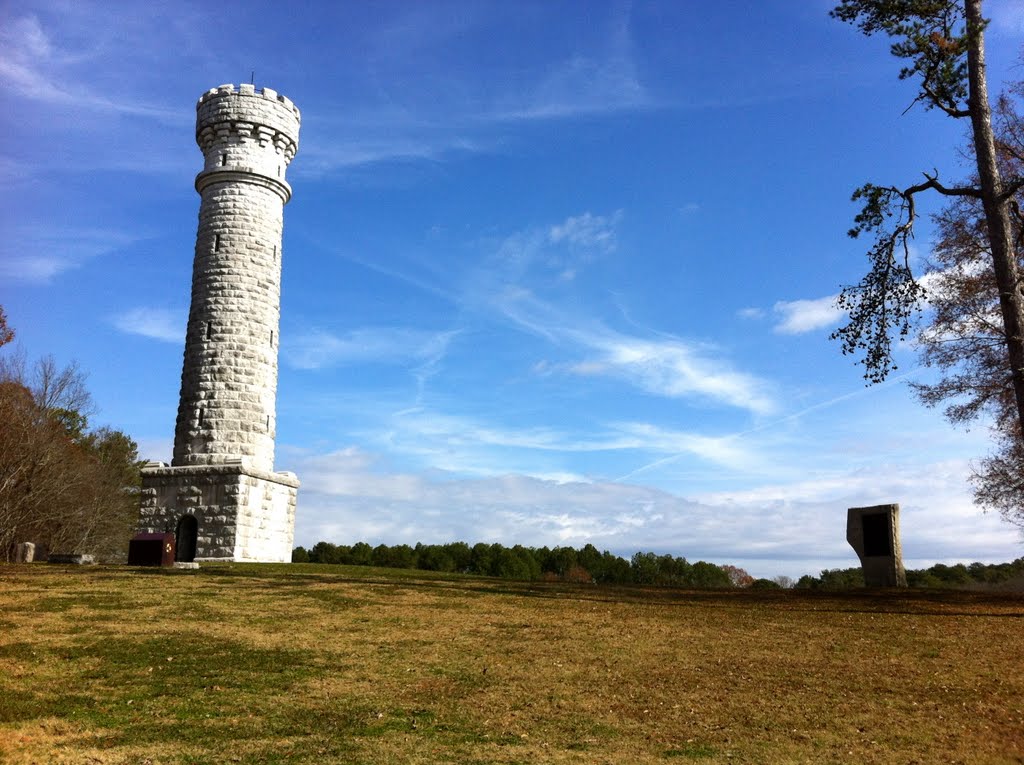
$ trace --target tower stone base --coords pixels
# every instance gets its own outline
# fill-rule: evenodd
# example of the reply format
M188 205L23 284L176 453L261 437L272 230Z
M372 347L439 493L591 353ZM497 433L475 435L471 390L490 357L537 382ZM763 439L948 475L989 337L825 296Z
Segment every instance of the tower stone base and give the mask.
M151 463L142 469L142 490L139 532L176 532L179 561L290 562L293 544L295 507L299 480L292 472L272 473L258 470L238 462L217 465L167 466L162 463Z

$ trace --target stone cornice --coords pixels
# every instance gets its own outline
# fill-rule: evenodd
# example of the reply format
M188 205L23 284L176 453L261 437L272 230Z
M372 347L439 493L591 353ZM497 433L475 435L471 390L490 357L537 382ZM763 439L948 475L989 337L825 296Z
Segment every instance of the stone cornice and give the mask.
M250 168L234 167L218 167L212 170L204 171L196 175L195 184L196 191L201 195L206 188L217 183L241 182L261 186L277 193L285 204L289 201L292 193L290 185L284 180L266 175Z
M197 476L223 476L242 475L260 479L297 489L301 483L295 474L288 472L275 472L265 471L240 463L204 465L169 466L158 463L162 466L153 466L152 462L142 468L142 475L147 478Z

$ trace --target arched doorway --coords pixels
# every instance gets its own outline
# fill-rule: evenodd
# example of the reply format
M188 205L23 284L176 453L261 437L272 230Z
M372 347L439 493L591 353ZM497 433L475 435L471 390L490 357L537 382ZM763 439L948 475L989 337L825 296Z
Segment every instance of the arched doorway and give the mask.
M176 549L175 560L182 562L193 562L196 554L198 525L197 519L192 515L183 515L177 524L176 537Z

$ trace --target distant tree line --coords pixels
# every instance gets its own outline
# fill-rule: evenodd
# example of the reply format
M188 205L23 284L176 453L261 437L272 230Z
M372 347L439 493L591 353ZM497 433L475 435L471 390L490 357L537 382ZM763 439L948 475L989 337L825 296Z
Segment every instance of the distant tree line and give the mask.
M684 558L639 551L628 560L588 544L578 550L572 547L536 548L519 545L508 547L498 544L456 542L440 545L379 545L372 547L364 541L348 546L321 541L308 550L300 546L294 549L291 561L327 564L359 565L460 573L520 580L549 580L587 583L661 585L697 588L728 588L734 586L734 578L739 578L743 587L757 581L740 569L725 567L702 561L691 563Z
M500 544L454 542L441 545L371 545L365 542L342 546L322 541L307 549L300 546L293 549L292 562L368 566L458 573L518 580L540 580L606 584L631 584L706 589L722 588L779 589L792 588L833 591L865 587L861 568L825 569L818 577L806 575L795 581L787 576L756 579L741 568L699 561L692 563L681 557L651 552L637 552L629 560L588 544L578 549L569 546L536 548L517 545L508 548ZM906 571L909 586L921 588L950 588L997 585L1015 579L1024 581L1024 557L1010 563L996 564L937 564L927 569Z
M1024 586L1024 557L1009 563L995 564L972 563L968 565L960 564L951 565L937 564L927 569L911 570L906 571L908 587L927 588L962 588L992 586L1012 580L1020 580ZM826 569L817 577L805 575L796 582L796 588L822 590L839 590L864 587L863 571L860 567L844 569Z

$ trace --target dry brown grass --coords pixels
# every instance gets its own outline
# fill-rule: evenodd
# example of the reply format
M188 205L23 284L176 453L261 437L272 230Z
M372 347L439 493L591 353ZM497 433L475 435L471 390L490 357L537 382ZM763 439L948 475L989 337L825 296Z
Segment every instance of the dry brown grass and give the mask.
M67 568L38 565L0 567L0 761L12 763L644 763L679 762L1024 763L1024 675L1019 654L1024 632L1024 601L1019 594L920 593L693 592L507 582L339 567L234 565L174 573L124 568Z

